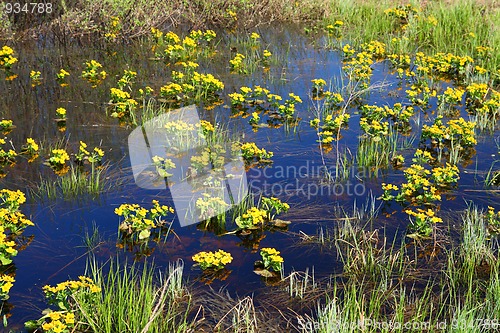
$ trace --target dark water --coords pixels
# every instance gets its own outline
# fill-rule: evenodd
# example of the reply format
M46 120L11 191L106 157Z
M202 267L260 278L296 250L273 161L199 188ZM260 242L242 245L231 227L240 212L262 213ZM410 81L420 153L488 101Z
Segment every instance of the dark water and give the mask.
M44 201L29 198L23 209L36 225L25 230L24 236L34 236L30 244L14 258L16 281L10 293L9 329L21 329L23 321L38 318L46 305L43 301L42 285L57 283L84 274L88 250L84 245L84 234L97 226L102 243L96 253L97 258L103 261L117 254L133 258L134 254L126 254L116 247L118 219L113 210L123 203L137 203L147 205L153 198L169 204L168 193L141 189L135 185L131 171L126 142L133 127L120 126L117 120L106 116L105 108L109 98L109 89L114 86L125 68L138 71L135 87L152 86L156 91L169 80L170 70L163 62L152 60L149 41L137 41L131 44L101 45L71 41L64 43L43 39L13 45L20 61L14 70L20 76L12 82L0 82L0 111L4 119L12 119L17 127L8 136L18 149L28 136L44 144L62 139L67 140L69 149L75 152L81 139L91 147L100 146L105 150L105 161L111 163L110 175L114 182L112 190L93 200L89 198L48 200ZM335 82L342 79L342 65L339 53L324 48L303 34L300 27L291 26L284 28L263 28L259 30L263 45L281 60L265 73L261 68L249 75L229 74L231 35L223 36L217 48L220 53L213 59L200 61L199 72L212 73L225 83L225 91L221 96L228 105L227 93L235 92L242 86L260 85L283 97L292 92L300 96L304 102L297 106L298 116L303 119L295 132L288 133L283 129L261 128L256 134L248 124L248 119L231 119L236 130L245 134L245 141L255 141L258 146L274 152L273 164L266 169L249 169L247 176L254 189L273 194L291 205L290 212L279 217L293 221L288 231L315 234L318 225L333 226L333 211L338 204L351 209L355 200L358 207L372 195L376 197L382 193L379 183L402 181L402 172L389 169L380 171L378 178L368 177L360 170L355 169L352 177L339 187L305 196L309 186L315 186L319 183L318 174L322 161L315 132L308 124L313 117L308 109L311 79L322 78ZM253 271L253 264L260 256L244 246L238 237L229 235L220 237L192 226L181 228L176 223L173 228L179 238L170 236L166 242L153 246L152 258L161 267L180 258L186 263L185 272L193 281L201 272L191 269L191 256L201 250L211 251L220 248L231 253L234 259L230 267L232 272L227 280L212 284L216 288L226 285L228 290L243 295L260 289L265 285ZM466 200L472 200L481 205L498 205L495 192L473 191L483 189L483 174L476 174L476 170L487 171L497 156L498 150L494 140L499 134L495 133L479 135L475 154L467 166L460 166L461 176L458 187L452 194L455 200L443 200L442 210L460 210L466 206ZM291 233L277 231L266 233L259 246L281 249L285 262L285 273L314 266L317 276L325 276L339 269L340 265L336 257L312 248L295 247L298 238ZM35 163L18 162L1 181L3 188L27 190L40 182L40 177L55 179L53 172L41 163L44 156ZM363 98L365 103L382 105L404 101L404 83L402 90L396 90L399 82L384 62L375 65L372 83L385 80L392 85ZM101 62L109 75L103 84L94 89L80 78L83 63L91 59ZM343 131L342 147L348 147L355 154L359 136L358 115L352 112L349 129ZM376 222L386 228L389 235L406 228L407 218L397 214L388 219L381 216ZM68 113L67 130L60 133L53 118L57 107L65 107ZM230 109L221 105L211 111L201 112L209 119L228 120ZM68 87L61 88L53 79L61 67L71 72ZM43 84L32 88L29 76L31 70L42 71ZM409 162L418 143L418 131L412 148L401 152ZM325 155L327 163L333 166L335 158L333 151ZM291 183L290 192L284 193L283 187ZM293 171L282 171L288 166L296 167ZM388 91L398 91L389 97Z

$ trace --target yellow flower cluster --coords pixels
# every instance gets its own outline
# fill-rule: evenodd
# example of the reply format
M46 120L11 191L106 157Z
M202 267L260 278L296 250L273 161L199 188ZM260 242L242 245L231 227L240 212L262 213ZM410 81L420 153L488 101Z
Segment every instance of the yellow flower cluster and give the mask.
M380 138L389 134L389 123L386 121L379 121L374 119L370 121L369 122L367 118L362 117L361 119L360 117L360 126L363 131L368 135L371 137Z
M161 218L166 216L170 213L172 214L175 212L173 208L165 205L160 205L157 200L152 200L153 207L149 210L137 204L122 204L114 210L115 214L124 218L124 221L119 225L119 230L123 232L125 236L135 235L141 240L149 237L149 231L151 228L155 228L163 224Z
M119 79L117 83L118 87L122 90L126 88L128 86L129 89L131 89L131 85L133 81L136 77L137 76L137 72L130 70L124 70L124 72L123 76Z
M152 47L153 52L159 48L160 50L155 53L156 55L164 58L172 64L193 59L198 55L200 50L205 51L207 49L198 47L204 42L207 44L216 38L216 33L212 30L207 30L203 32L200 30L192 30L188 35L181 39L177 34L171 31L164 33L157 29L151 29L155 43Z
M1 300L5 300L7 296L15 281L14 277L10 275L4 274L0 274L0 298Z
M460 103L465 92L463 89L459 88L455 88L447 87L447 88L443 94L444 95L441 95L439 99L441 103L446 103L450 105L452 105Z
M91 154L87 149L87 145L84 141L80 141L79 151L78 152L75 156L75 160L79 163L84 163L86 159L87 160L92 164L101 162L104 155L104 151L101 149L97 147L95 147Z
M0 248L5 246L4 250L8 253L13 254L15 243L7 240L7 235L4 233L8 230L12 234L18 234L28 226L34 226L33 222L26 218L24 214L19 211L19 208L26 200L24 193L18 190L17 191L13 191L6 189L2 189L0 192L0 235Z
M12 261L12 257L16 256L19 253L16 249L16 243L10 239L6 233L6 229L5 227L0 225L0 261L1 265L7 265L11 263Z
M183 90L181 85L176 83L170 83L166 85L165 85L160 88L160 92L162 96L169 97L176 96L181 93L182 93Z
M109 41L113 41L118 37L121 27L121 22L120 18L116 16L112 16L109 23L107 25L107 30L108 30L105 34L105 38L109 40Z
M491 116L495 117L498 112L500 108L500 92L499 92L488 87L487 83L472 83L466 87L467 95L467 101L468 105L472 110L472 112L481 115Z
M111 93L112 103L123 102L127 100L131 97L129 93L120 89L116 88L111 88Z
M350 115L346 113L342 113L334 118L333 115L329 114L325 117L323 125L320 125L321 120L318 117L310 121L310 126L318 130L319 142L325 144L329 144L334 141L340 138L340 130L342 126L347 126L350 118Z
M227 9L227 13L229 16L230 17L235 21L237 20L237 16L236 12L235 12L231 10Z
M240 229L253 229L260 225L261 225L269 219L269 211L255 207L251 207L244 213L236 218L235 222Z
M185 49L191 49L191 50L196 48L197 46L197 42L192 38L188 36L186 36L182 41L182 45L183 45Z
M51 320L42 324L42 328L45 332L52 333L62 333L71 332L68 330L74 327L75 323L75 317L74 313L70 312L62 311L53 311L46 314L46 318Z
M280 252L273 248L262 248L261 251L271 256L275 256L276 261L283 262L283 258L282 258L279 256Z
M13 56L14 52L14 50L10 47L6 45L4 45L0 51L0 67L5 70L9 70L12 66L14 64L19 60Z
M26 143L22 148L23 152L24 152L30 155L31 156L29 160L27 161L31 163L33 161L38 157L39 146L33 138L28 138L26 139Z
M206 133L210 132L214 132L215 130L215 128L213 124L208 121L204 120L200 120L200 125L204 132Z
M435 140L441 142L445 141L448 142L454 142L463 146L474 146L477 142L474 130L477 123L473 122L467 121L462 118L449 120L446 127L442 122L442 117L437 117L432 126L424 125L423 124L421 136L423 140L428 139Z
M365 43L361 45L361 49L365 52L373 55L375 59L381 59L385 57L386 53L386 44L375 40L373 41L368 42L370 43Z
M371 67L374 63L373 54L368 52L363 51L354 54L351 59L344 62L343 70L354 80L361 82L361 87L367 87L373 71ZM346 53L345 49L347 45L344 48L344 53Z
M432 74L437 77L447 76L451 78L458 79L462 78L465 73L466 66L475 62L470 56L459 56L449 53L438 53L432 56L428 56L421 52L417 52L415 59L416 71L418 72Z
M215 93L216 91L224 89L224 85L223 82L217 79L211 74L204 74L196 72L194 72L192 78L193 86L198 87L202 90L206 90L204 92L206 95Z
M389 201L394 199L399 202L404 202L404 201L417 204L428 203L441 200L441 196L439 192L438 188L452 184L458 180L458 170L453 166L449 166L440 169L436 168L432 172L419 164L413 164L404 171L406 182L399 187L395 185L382 183L382 188L384 192L380 199L385 201ZM394 191L399 191L395 196L391 193ZM436 176L432 175L435 170Z
M411 221L410 227L415 233L415 237L427 237L431 235L432 231L432 225L438 223L442 222L441 218L436 216L435 211L429 208L425 210L423 209L417 208L417 212L410 209L405 210L405 213L409 215L409 217L414 217L414 220Z
M184 132L188 131L192 131L196 128L193 124L187 123L181 120L177 120L175 121L170 121L166 123L165 123L164 127L166 131L166 132L171 133Z
M488 212L486 213L486 217L488 224L488 229L491 234L500 234L500 211L496 212L494 208L490 206L488 206Z
M196 203L196 207L199 212L199 217L201 220L205 220L224 212L229 205L222 197L218 196L213 196L207 193L203 193L201 197L197 199Z
M160 42L159 41L163 36L163 32L160 30L154 27L152 27L151 30L151 32L153 36L154 39L155 37L156 42Z
M396 67L404 69L409 67L411 64L411 57L407 54L391 54L387 55L387 57L391 62Z
M63 119L67 118L66 117L67 112L65 108L64 108L61 107L56 109L56 114L59 118Z
M258 148L256 144L253 142L246 142L248 143L243 143L241 146L241 150L243 158L248 161L251 161L255 159L259 160L262 159L268 159L272 157L273 157L273 152L267 151L263 148Z
M34 87L40 84L41 84L41 73L40 71L36 71L32 70L30 73L30 78L32 81L32 87Z
M263 223L267 217L268 213L267 211L262 209L258 209L257 207L253 207L249 209L245 213L241 215L242 219L250 219L254 225L257 225Z
M70 73L65 70L61 68L59 72L56 75L56 80L61 84L63 84L66 77L70 75Z
M313 84L313 88L315 87L317 89L321 88L326 85L326 81L325 80L320 78L321 79L312 79L311 81Z
M394 17L400 20L402 24L406 24L409 17L418 13L418 10L410 4L406 4L408 5L400 5L396 7L387 9L384 12L386 15Z
M192 256L192 260L198 264L202 270L210 269L217 270L224 268L227 264L231 263L233 259L230 253L224 251L220 249L215 252L210 251L208 252L203 251L196 254Z
M231 71L239 73L246 73L245 65L243 61L245 58L245 56L243 54L237 53L233 59L229 60L231 67Z
M282 256L280 256L280 252L273 248L262 248L260 252L260 254L263 260L264 267L267 269L271 269L275 271L280 271L284 260Z
M49 158L49 163L52 167L57 168L63 167L70 158L66 150L62 149L53 149Z
M9 132L13 127L13 121L9 119L2 119L0 122L0 129L4 132ZM2 144L5 143L4 141Z
M417 163L421 165L427 163L428 163L434 159L432 155L429 151L425 150L417 149L412 160L415 163Z
M127 92L122 90L126 85L130 83L136 72L129 71L125 71L125 75L121 78L118 84L121 88L110 88L110 97L111 95L110 104L114 111L110 115L114 118L122 119L127 117L131 117L134 110L138 103L135 99L131 98L130 94Z
M169 177L170 177L174 174L172 174L167 170L173 169L177 168L176 167L175 163L170 159L166 159L162 157L158 156L153 156L152 161L156 168L156 170L159 176L164 178Z
M397 191L399 190L398 186L391 184L382 183L382 189L385 191Z
M447 163L445 167L436 167L432 169L432 178L437 186L446 186L450 184L456 183L459 179L459 170L457 166Z
M469 97L477 99L483 101L481 100L485 99L488 92L488 85L485 83L472 83L466 87L466 90L469 96Z
M2 148L0 148L0 166L8 165L12 165L15 164L15 159L17 155L17 153L12 149L8 149L10 150L6 151ZM0 139L0 144L2 145L6 143L5 139ZM8 131L9 131L9 129L5 130L4 128L4 133Z
M336 20L333 24L330 24L326 26L326 30L328 34L329 37L334 37L338 39L341 37L341 28L344 24L344 22L340 20Z
M82 77L90 83L91 83L93 88L94 88L99 84L107 77L107 73L103 70L99 70L102 68L102 64L94 60L89 60L91 61L85 62L85 68L82 72Z
M90 291L92 293L97 293L101 291L101 288L96 285L94 281L90 278L85 276L79 276L77 280L73 280L65 281L60 283L55 286L45 285L42 290L47 294L54 294L58 293L62 291L67 291L76 292L82 290Z
M250 36L250 39L254 40L252 41L257 41L261 38L259 34L255 32L252 32Z

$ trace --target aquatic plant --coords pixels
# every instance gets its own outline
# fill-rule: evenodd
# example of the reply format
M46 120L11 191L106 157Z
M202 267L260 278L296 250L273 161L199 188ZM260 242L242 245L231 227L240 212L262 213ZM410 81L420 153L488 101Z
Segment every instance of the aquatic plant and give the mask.
M123 237L135 239L139 241L147 240L151 234L151 229L163 226L165 223L162 218L174 213L174 209L165 205L160 205L157 200L152 200L153 207L149 210L137 204L123 204L114 210L116 215L123 217L123 221L118 225Z
M235 221L236 225L241 229L253 229L262 227L263 223L268 220L268 210L262 209L255 207L251 207L244 213L236 218Z
M276 272L280 272L281 271L284 260L282 256L280 256L280 252L273 248L263 248L260 250L260 254L262 258L263 264L265 269L270 270L272 270Z
M10 149L7 151L4 150L3 147L0 147L0 166L13 165L15 164L17 155L16 151L12 149ZM5 140L0 138L0 145L2 145L7 144Z
M493 235L497 235L500 234L500 211L496 212L494 208L490 206L488 206L488 210L486 214L486 220L488 224L488 229L489 233Z
M37 86L41 84L41 73L40 71L36 71L32 70L30 73L31 85L33 87Z
M123 90L123 89L127 88L130 90L135 78L136 78L137 74L137 72L129 70L124 70L124 73L122 77L118 80L117 84L119 88L119 89Z
M243 54L237 53L234 57L234 58L229 61L231 66L231 71L235 73L244 74L246 74L248 71L244 62L245 57Z
M215 270L219 270L224 268L227 264L231 263L233 259L230 253L224 251L219 249L218 251L214 252L211 251L207 252L203 251L196 254L192 256L192 260L199 265L202 270L208 270L206 269Z
M267 224L277 224L275 220L276 216L282 213L286 213L290 207L289 205L274 197L261 197L258 205L247 208L246 211L241 211L239 215L235 218L235 222L239 229L262 229ZM282 221L286 224L290 222Z
M102 289L90 278L85 276L79 276L78 280L70 280L60 283L55 286L45 285L43 288L47 303L56 307L56 310L50 309L44 311L44 315L37 320L32 320L25 323L25 327L32 330L42 328L44 332L55 333L65 333L75 329L80 323L82 317L82 313L74 298L84 298L89 302L95 303L99 298Z
M26 140L26 144L22 146L21 151L31 157L28 160L29 163L33 162L39 155L38 154L39 150L39 146L33 138L27 138Z
M78 324L80 328L102 333L110 333L130 330L134 332L172 332L181 333L195 327L195 322L187 318L193 307L193 300L183 281L183 262L179 261L169 264L167 269L161 270L154 265L145 261L142 265L122 263L117 259L112 259L109 265L97 263L95 259L91 259L89 265L90 275L102 291L94 297L87 297L82 293L75 294L74 299L78 312Z
M134 112L138 105L137 101L131 97L130 93L119 88L110 88L110 108L111 112L110 116L114 118L129 120L135 123L135 112ZM123 88L129 82L124 80L122 82ZM129 76L128 75L124 75L124 77L126 76L128 80Z
M156 168L156 170L159 176L165 178L170 177L174 174L170 174L168 170L173 169L177 168L176 167L175 163L170 159L166 159L159 156L153 156L152 161Z
M122 28L122 24L120 18L116 16L111 16L109 22L106 27L106 32L104 36L108 41L116 41L119 35Z
M425 209L416 208L418 209L415 211L407 208L404 212L409 215L410 221L409 230L414 233L406 235L409 237L414 238L422 238L429 237L432 233L434 224L442 222L442 219L436 216L436 212L431 208Z
M68 76L71 74L64 69L62 67L57 74L56 72L56 80L62 88L63 87L68 86L68 84L66 81L67 76Z
M57 108L55 112L56 112L57 119L58 121L62 121L66 120L67 114L67 110L65 108L59 107L61 108Z
M2 133L4 134L8 134L14 128L13 121L9 119L2 119L0 122L0 131L4 132Z
M341 30L344 24L344 22L340 20L336 20L333 24L330 24L325 27L325 29L328 35L328 37L332 37L336 39L338 39L342 38L342 32Z
M333 115L329 114L324 118L324 122L322 125L320 119L316 118L310 121L310 126L317 130L318 142L322 142L324 148L331 144L333 141L337 141L341 138L340 131L341 128L347 128L350 115L346 113L344 114L340 114L334 118Z
M82 72L82 78L89 82L92 86L92 88L96 88L108 75L106 71L102 70L102 64L94 60L91 60L84 63L85 67Z
M9 297L9 292L11 288L12 288L15 281L14 277L12 275L4 274L0 274L0 300L3 301L7 300Z
M253 142L248 142L246 143L242 143L240 147L242 157L246 160L244 161L250 165L251 165L256 161L258 162L262 160L268 160L273 157L274 153L266 150L267 149L262 148L258 148L256 144Z
M66 164L70 159L69 155L65 149L52 149L48 160L47 161L49 165L54 171L56 174L60 175L65 174L68 170L69 172L69 166Z
M0 68L6 72L10 70L14 64L18 62L18 60L14 55L14 50L10 47L6 45L4 45L0 51Z

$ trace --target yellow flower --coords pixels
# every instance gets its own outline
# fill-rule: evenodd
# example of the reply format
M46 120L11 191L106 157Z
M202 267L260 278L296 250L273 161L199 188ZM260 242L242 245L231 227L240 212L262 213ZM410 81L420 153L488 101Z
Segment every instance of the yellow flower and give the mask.
M9 291L13 285L13 283L9 281L10 282L7 282L1 286L1 288L2 292L6 293L9 292Z
M61 313L56 311L52 312L51 311L48 315L49 318L53 320L53 321L58 320L61 318Z

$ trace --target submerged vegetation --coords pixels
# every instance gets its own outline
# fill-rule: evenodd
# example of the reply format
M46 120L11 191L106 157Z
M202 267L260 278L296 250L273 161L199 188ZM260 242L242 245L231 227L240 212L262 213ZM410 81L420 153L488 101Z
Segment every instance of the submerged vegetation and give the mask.
M498 246L500 231L498 145L491 145L500 128L500 7L493 1L378 1L190 1L78 1L32 7L45 13L38 20L4 1L0 31L0 88L14 96L1 113L0 164L0 312L7 329L11 315L20 308L10 304L16 284L16 261L27 265L18 254L40 236L62 240L60 220L49 226L44 209L54 210L56 218L79 213L70 232L79 234L86 226L78 222L95 219L94 233L85 235L86 252L47 277L39 290L46 300L37 300L24 327L31 332L267 332L355 332L476 332L500 329L500 270ZM93 50L76 63L64 58L50 71L32 59L18 40L38 33L61 45L94 40ZM272 42L260 25L271 22L301 22L292 39ZM140 164L131 161L135 142L129 136L127 157L126 137L134 127L145 137ZM82 258L89 258L77 278L57 283L68 267ZM34 220L41 231L30 237L22 234ZM28 124L32 113L49 125ZM136 44L140 47L132 59L124 51ZM235 299L230 294L240 292L254 295ZM180 199L188 194L194 194L184 207ZM313 53L326 57L312 65ZM112 236L108 239L99 233L104 227ZM356 200L366 197L368 201L360 208ZM45 93L51 103L38 102ZM261 279L258 291L252 279ZM28 199L19 189L26 185Z

